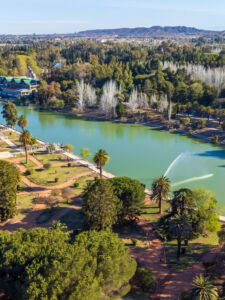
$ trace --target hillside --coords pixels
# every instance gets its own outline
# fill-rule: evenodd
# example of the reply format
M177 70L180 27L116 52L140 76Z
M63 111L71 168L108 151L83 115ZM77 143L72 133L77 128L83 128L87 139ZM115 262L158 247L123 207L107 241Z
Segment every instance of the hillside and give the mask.
M87 36L91 37L96 36L96 37L105 36L131 37L164 37L185 36L198 36L217 35L221 33L217 31L204 30L193 28L194 27L176 26L175 27L169 26L164 27L158 26L154 26L149 28L145 27L129 28L107 29L102 29L82 31L78 33L78 36Z

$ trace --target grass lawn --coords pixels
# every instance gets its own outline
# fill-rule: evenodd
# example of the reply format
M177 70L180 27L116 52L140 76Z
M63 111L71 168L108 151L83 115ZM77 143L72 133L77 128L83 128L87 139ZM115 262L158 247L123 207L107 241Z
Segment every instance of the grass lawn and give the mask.
M67 181L73 177L79 175L87 171L87 168L81 167L77 165L74 165L70 167L64 166L56 167L52 167L49 169L47 169L35 170L33 174L28 176L29 179L35 183L42 185L45 185L50 186L63 183ZM55 182L55 178L58 178L58 182Z
M0 148L8 148L9 147L8 144L0 139Z
M17 195L17 202L18 214L14 217L18 220L20 220L24 218L34 207L34 201L37 196L38 195L31 193L33 194L29 194Z
M91 175L87 176L82 177L75 182L80 184L79 185L78 187L73 187L74 195L76 196L80 195L83 191L84 187L86 186L88 181L90 180L94 180L94 176Z
M35 168L36 166L37 165L28 159L28 161L27 165L25 160L21 161L21 165L22 164L29 169L31 168Z
M165 242L167 250L167 262L170 268L184 269L191 265L198 260L201 255L208 251L212 248L218 245L218 238L217 233L208 233L207 239L201 236L194 240L189 241L189 246L182 246L182 248L185 248L186 252L181 256L181 260L180 264L177 264L176 259L177 248L177 244L176 240L169 241ZM143 207L143 211L142 216L146 219L157 229L157 222L161 216L158 214L158 208L156 203L152 203ZM169 201L163 203L163 211L165 214L170 206Z
M124 225L116 228L115 229L114 231L119 234L119 236L124 242L126 246L134 246L138 248L144 248L148 247L148 245L147 238L145 233L140 226L133 224ZM134 243L135 241L135 245Z
M7 138L8 136L9 140L14 139L19 139L19 137L20 135L16 133L9 130L10 131L6 131L3 133Z
M159 219L160 218L158 204L154 202L144 206L143 208L142 217L144 218L154 225ZM166 212L170 206L169 201L165 202L163 202L163 212L166 213Z
M208 233L208 236L209 237L205 238L201 236L196 239L189 241L189 242L188 246L183 246L186 250L185 254L181 256L180 263L181 264L177 264L176 259L177 248L177 244L175 240L166 242L167 254L167 262L169 266L169 267L179 269L184 269L191 265L200 258L200 256L204 253L208 251L212 248L218 245L218 237L216 232L212 233Z
M52 153L40 152L36 152L34 156L34 157L42 163L44 164L47 163L51 163L51 164L63 162L67 162L67 160L65 156L61 154L57 153Z

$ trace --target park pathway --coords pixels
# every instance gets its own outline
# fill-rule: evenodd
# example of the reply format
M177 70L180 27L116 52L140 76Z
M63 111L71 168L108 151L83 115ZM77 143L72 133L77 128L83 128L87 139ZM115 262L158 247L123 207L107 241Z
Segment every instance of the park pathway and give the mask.
M144 248L134 249L131 250L131 256L135 258L140 266L149 268L155 275L157 279L157 284L156 291L154 295L150 297L150 299L157 300L179 300L179 296L185 291L187 291L191 288L193 279L197 275L205 272L202 262L208 261L212 261L214 259L220 254L222 250L221 245L214 248L209 252L205 253L198 261L188 268L184 270L175 270L169 269L166 262L165 249L163 242L159 239L152 226L148 221L141 217L140 217L138 221L138 225L142 228L145 233L147 237L148 244L148 248Z

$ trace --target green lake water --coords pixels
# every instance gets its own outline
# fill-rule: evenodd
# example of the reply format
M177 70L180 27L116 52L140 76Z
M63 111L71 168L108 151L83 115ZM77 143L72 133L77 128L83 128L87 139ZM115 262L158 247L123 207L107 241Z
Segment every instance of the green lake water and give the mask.
M29 107L18 107L19 114L24 114L28 120L29 124L28 128L34 137L53 143L72 144L74 147L74 153L79 155L81 147L88 147L90 152L94 154L97 149L104 148L109 154L110 160L105 169L114 174L120 176L128 176L139 180L149 187L155 178L165 173L169 167L167 175L170 179L174 190L183 187L201 187L212 190L215 194L220 204L224 206L221 212L225 213L225 148L218 147L183 136L166 132L162 132L150 127L134 124L120 124L104 121L104 122L80 119L64 114L49 112L41 112ZM5 122L0 114L0 123ZM0 112L2 109L2 104L0 104Z

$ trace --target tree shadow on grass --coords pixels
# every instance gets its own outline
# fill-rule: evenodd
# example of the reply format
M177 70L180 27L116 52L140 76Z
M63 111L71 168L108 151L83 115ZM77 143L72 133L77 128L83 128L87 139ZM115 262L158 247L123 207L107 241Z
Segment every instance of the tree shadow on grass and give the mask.
M120 238L128 240L138 240L144 243L147 241L146 233L145 232L140 225L137 224L132 222L128 223L123 225L123 224L119 226L114 226L114 230L113 231L119 234ZM132 244L128 243L124 243L128 246L132 246Z
M167 261L169 268L174 269L178 269L182 270L185 269L201 259L203 255L209 251L216 246L213 246L209 244L195 243L191 243L187 246L182 245L182 249L185 249L185 253L182 254L180 258L180 263L177 263L177 244L175 243L173 244L167 244L166 251Z
M80 230L82 229L83 219L83 214L81 210L81 209L76 208L72 208L60 218L60 221L66 225L69 231L70 230Z

